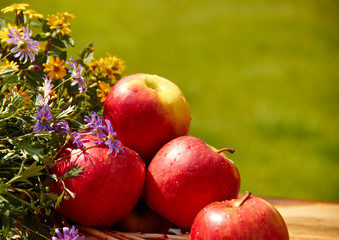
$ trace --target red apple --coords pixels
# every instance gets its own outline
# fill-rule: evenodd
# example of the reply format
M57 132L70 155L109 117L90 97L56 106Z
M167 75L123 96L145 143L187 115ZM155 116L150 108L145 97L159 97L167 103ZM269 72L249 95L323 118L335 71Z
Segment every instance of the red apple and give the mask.
M197 213L205 206L212 202L230 199L238 197L240 185L240 175L234 163L221 152L217 152L200 139L192 136L182 136L171 141L162 147L152 160L146 173L145 196L147 202L152 209L183 230L189 230Z
M158 150L167 142L176 137L188 134L191 120L189 105L182 91L172 82L164 78L154 75L138 73L123 78L116 83L111 90L108 95L104 105L103 114L104 118L110 120L114 129L117 133L117 138L126 146L136 151L146 163L149 163Z
M288 240L289 238L288 230L284 220L277 210L268 202L261 198L253 196L251 196L249 191L245 195L238 199L234 199L225 201L211 203L201 210L196 217L192 226L190 234L190 240L229 240L233 239L242 240Z
M145 165L138 154L134 151L124 146L120 145L124 151L120 151L115 157L115 153L107 154L108 149L104 144L96 145L95 143L99 138L92 136L87 136L82 139L85 147L95 146L82 151L80 150L75 145L71 145L62 149L58 157L62 159L58 161L51 167L51 172L60 177L62 176L76 165L84 168L80 176L67 178L63 180L66 188L75 193L75 198L65 199L61 200L60 207L56 209L60 214L80 224L96 227L108 227L120 220L130 212L136 204L142 193L145 179ZM60 181L51 186L52 191L60 194L64 188Z
M166 220L161 216L157 213L149 208L145 201L142 199L140 199L136 206L129 214L116 224L113 228L123 232L133 232L156 233L167 233L170 228L171 223Z

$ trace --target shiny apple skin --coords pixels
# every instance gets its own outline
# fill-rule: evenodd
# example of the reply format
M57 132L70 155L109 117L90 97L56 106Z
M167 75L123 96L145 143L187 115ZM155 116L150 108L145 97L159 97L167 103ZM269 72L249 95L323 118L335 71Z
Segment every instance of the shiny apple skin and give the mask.
M141 157L144 162L148 164L159 149L167 142L176 137L188 134L191 120L189 104L181 90L172 82L164 78L154 75L139 73L127 76L118 81L111 89L104 104L103 114L104 118L110 120L114 129L117 133L117 138L126 146L136 151Z
M259 197L251 196L246 200L242 206L236 207L233 205L240 200L236 199L227 201L215 202L208 205L199 212L195 219L190 232L190 240L273 240L289 240L289 235L288 230L284 220L280 214L270 203Z
M145 164L136 152L121 145L124 151L118 153L115 158L114 153L107 155L108 148L102 144L91 148L82 152L74 145L67 146L61 151L58 157L66 157L56 162L52 167L50 171L58 176L63 176L65 172L69 171L75 164L84 168L83 172L77 177L73 177L64 179L65 186L74 193L76 194L74 199L62 200L60 206L57 210L61 215L74 221L79 224L97 227L108 227L120 220L130 212L136 204L142 193L145 179ZM87 136L82 139L86 148L94 145L98 138L93 136ZM54 184L50 187L53 192L60 193L63 189L63 185L59 182ZM75 155L69 156L71 154Z
M227 158L225 154L221 153L217 153L207 146L204 141L196 137L190 136L182 136L171 141L162 147L152 160L146 174L145 197L148 204L152 209L174 224L178 227L185 231L189 230L197 213L206 205L212 202L230 199L238 197L240 186L240 176L237 168L232 161Z

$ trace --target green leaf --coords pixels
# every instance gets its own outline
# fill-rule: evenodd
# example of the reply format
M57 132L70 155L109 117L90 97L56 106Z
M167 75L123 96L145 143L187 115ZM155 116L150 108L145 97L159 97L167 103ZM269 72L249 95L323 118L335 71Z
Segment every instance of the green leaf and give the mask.
M64 41L59 39L52 39L51 43L56 46L62 48L66 48L68 47L67 42Z
M38 148L34 146L37 144L32 144L31 140L22 141L18 140L13 140L9 139L8 141L13 145L15 150L21 154L24 158L29 159L27 158L32 158L36 161L42 160L43 156L41 153L43 150L43 148L42 147Z
M9 76L13 74L18 71L17 69L13 69L9 67L1 71L0 72L0 78L4 78Z
M3 27L7 27L5 19L3 17L1 18L0 19L0 29L5 28Z
M92 58L93 58L94 52L95 51L91 50L95 44L91 43L89 44L83 49L82 50L79 55L79 56L82 60L84 64L89 64L87 63L91 62Z
M40 72L35 72L27 71L25 77L25 78L27 82L28 83L32 86L36 88L38 87L38 82L41 82L42 80L42 73Z
M41 27L41 23L34 21L31 22L31 27L35 27L40 28Z
M74 105L72 106L70 106L59 114L60 115L56 116L56 119L60 119L64 118L68 116L74 111L75 107Z
M50 56L51 55L58 56L61 57L59 58L65 60L67 55L67 52L65 51L63 51L54 45L52 45L48 52Z
M25 21L24 20L24 15L22 10L17 16L17 24L19 27L22 23L23 25Z
M72 169L64 174L60 179L63 179L67 178L80 176L80 175L83 171L84 167L78 166L75 164Z
M74 47L75 45L75 43L73 39L68 35L64 35L62 38L63 42L70 46Z
M58 197L56 201L55 206L58 207L59 206L61 202L64 197L65 193L65 191L63 191Z
M48 22L45 18L42 22L42 31L45 32L49 32L50 30L49 24L48 26L47 24Z
M27 178L39 176L43 174L44 173L40 172L46 168L43 166L37 166L37 162L34 162L32 165L25 170L20 169L20 171L10 180L6 183L7 185L11 184L15 182L25 182L29 184L31 184L31 182Z

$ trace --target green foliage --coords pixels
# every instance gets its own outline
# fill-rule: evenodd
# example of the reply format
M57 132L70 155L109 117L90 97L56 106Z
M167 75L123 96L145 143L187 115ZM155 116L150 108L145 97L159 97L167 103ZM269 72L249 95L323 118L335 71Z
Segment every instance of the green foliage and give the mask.
M28 13L13 8L6 15L14 17L1 18L0 53L0 188L0 239L10 239L15 236L19 236L23 239L50 239L52 230L60 224L60 217L56 214L55 210L63 199L77 196L67 188L64 182L66 178L81 176L84 168L76 165L62 176L51 175L49 169L57 159L57 155L61 148L73 143L73 139L69 132L57 132L54 126L64 121L68 123L72 132L79 132L85 130L84 117L92 112L101 113L107 91L116 81L120 79L124 69L123 61L115 56L111 56L97 60L93 58L94 44L88 44L75 59L76 69L66 62L72 62L67 57L69 48L76 44L70 35L71 30L69 20L75 16L67 13L59 13L48 18L42 18L36 15L30 20ZM23 49L30 52L27 38L25 45L17 45L9 42L8 29L13 30L8 24L20 31L21 26L29 28L34 26L34 34L28 37L39 43L40 49L33 60L31 56L25 63L12 53L12 49ZM50 185L54 182L60 182L63 186L63 192L59 194L50 192ZM48 104L52 118L39 114L39 110L46 109ZM84 81L83 89L79 88L79 81ZM53 86L48 88L48 79Z

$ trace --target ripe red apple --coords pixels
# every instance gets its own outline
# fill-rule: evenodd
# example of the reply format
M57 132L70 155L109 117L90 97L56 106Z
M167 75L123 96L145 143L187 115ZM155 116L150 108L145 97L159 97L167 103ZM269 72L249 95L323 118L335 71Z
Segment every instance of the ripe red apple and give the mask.
M116 224L113 228L114 229L124 232L133 232L156 233L167 233L170 228L171 223L166 220L161 216L157 213L149 208L149 207L143 199L140 199L136 206L129 214Z
M116 83L110 91L105 102L103 112L104 118L110 120L114 129L117 133L117 138L126 146L136 151L147 164L148 164L155 154L165 143L176 137L188 134L191 120L189 105L182 91L172 82L164 78L154 75L138 73L123 78Z
M196 217L193 223L190 234L190 240L231 240L235 239L240 240L288 240L289 238L288 230L284 220L277 210L268 202L261 198L253 196L250 196L250 192L246 192L246 195L242 196L241 198L218 202L211 203L201 210Z
M238 170L232 161L226 157L224 153L218 152L200 139L192 136L183 136L172 140L162 147L152 160L146 173L145 198L148 204L152 209L183 230L189 230L197 213L205 206L212 202L230 199L238 197L240 185L240 176Z
M63 148L58 156L61 160L57 161L51 168L51 172L60 177L62 176L76 165L84 168L80 176L67 178L63 180L66 187L75 194L75 198L65 199L61 200L60 207L56 209L60 214L80 224L96 227L108 227L120 220L130 212L136 204L142 193L145 179L145 165L138 154L134 151L124 146L120 145L124 151L120 151L115 157L115 153L107 154L108 148L102 144L81 151L74 144L67 147ZM92 136L87 136L82 139L86 148L95 145L99 138ZM64 188L60 181L51 186L52 191L60 194Z

